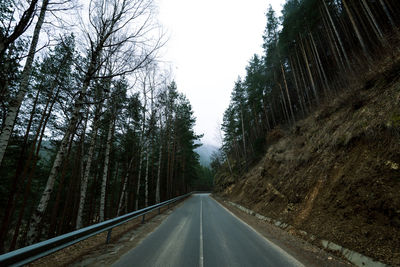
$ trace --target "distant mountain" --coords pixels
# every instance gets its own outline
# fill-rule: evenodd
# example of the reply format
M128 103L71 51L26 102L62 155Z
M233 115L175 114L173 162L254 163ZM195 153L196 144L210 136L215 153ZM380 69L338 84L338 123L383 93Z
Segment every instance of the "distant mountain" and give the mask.
M206 167L209 167L211 162L211 156L213 152L218 150L218 147L208 144L203 144L203 145L196 149L195 151L199 154L200 158L200 164Z

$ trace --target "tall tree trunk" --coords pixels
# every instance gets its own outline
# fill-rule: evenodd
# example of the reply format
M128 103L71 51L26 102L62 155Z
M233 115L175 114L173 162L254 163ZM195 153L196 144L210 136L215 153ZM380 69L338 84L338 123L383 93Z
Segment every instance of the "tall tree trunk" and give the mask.
M266 122L267 130L271 130L271 125L269 121L267 108L264 97L262 97L262 102L264 114L265 118L266 118ZM222 141L222 136L221 139Z
M139 197L141 182L142 163L142 154L143 150L142 148L139 152L139 163L138 178L136 191L135 202L135 210L138 210L139 208ZM142 142L141 143L142 145Z
M51 171L41 198L37 207L31 218L30 228L28 232L28 244L33 244L36 240L39 234L38 230L45 211L48 205L49 200L54 187L55 180L59 172L60 167L64 159L65 153L67 149L69 139L72 134L75 133L76 124L78 123L79 112L75 112L71 118L71 123L69 128L61 141L61 145L59 150L54 161Z
M123 184L120 198L117 213L117 217L122 211L122 210L124 199L125 197L125 213L129 212L128 211L128 206L129 192L127 192L126 188L128 187L129 177L132 170L134 163L135 155L133 152L132 154L129 161L128 167ZM133 151L135 151L135 145L133 145Z
M128 196L126 196L126 189L128 181L130 170L131 172L131 167L133 163L133 156L129 163L128 168L124 177L123 183L122 186L121 193L118 205L117 214L118 217L121 213L124 200L124 196L127 200Z
M374 32L379 40L383 45L387 45L387 42L377 22L368 5L365 0L361 0L363 6L366 13L366 16L368 20L371 25Z
M162 117L160 113L160 144L158 162L158 167L156 185L156 203L160 203L160 186L161 172L162 154L163 145L162 134L163 128L162 121Z
M278 83L278 85L280 89L281 94L280 101L282 108L284 116L284 117L290 125L290 116L287 109L284 93L280 83Z
M306 67L309 77L313 91L315 99L316 99L317 105L319 105L319 100L318 93L317 93L314 81L310 68L307 56L305 51L303 41L302 43L302 39L300 36L300 41L301 49L305 63Z
M108 177L109 163L111 149L113 130L114 126L114 122L113 118L111 118L109 124L108 132L107 137L106 147L104 164L102 180L101 188L100 205L99 214L100 218L100 222L104 221L105 217L105 207L106 203L105 201L106 197L107 177Z
M142 145L142 148L140 148L139 155L139 170L137 187L135 205L135 209L138 210L139 206L139 197L141 182L142 161L143 154L144 150L143 147L146 147L147 141L143 142L145 138L145 134L146 118L147 98L146 86L147 72L146 75L144 79L144 81L142 81L144 102L143 109L143 114L142 112L143 120L141 134L140 141L140 145Z
M285 88L286 89L286 93L288 100L289 108L291 113L292 121L293 126L295 123L295 117L293 111L290 97L287 84L285 72L283 68L283 64L280 62L281 71L283 76ZM285 104L286 106L286 103Z
M41 29L44 22L46 12L49 0L43 0L42 5L40 12L39 17L34 30L30 47L24 68L21 75L21 80L18 93L15 99L11 102L5 121L4 126L1 132L0 137L0 167L2 162L11 134L13 130L15 121L19 111L19 109L29 88L29 82L32 70L32 66L34 59Z
M60 167L63 161L67 147L70 136L74 133L80 116L80 112L82 108L83 104L84 97L90 83L91 77L88 76L91 72L88 71L85 80L78 98L75 103L72 114L70 119L68 128L61 142L60 147L57 153L52 167L44 190L42 196L36 209L32 216L30 224L30 228L28 232L27 240L28 244L32 244L36 239L38 235L38 228L42 220L45 211L48 205L49 200L54 186L55 180L59 172Z
M311 100L308 91L309 91L306 82L300 61L297 51L297 49L295 49L295 51L297 62L298 68L300 71L301 80L303 84L304 90L308 103L308 108L310 112L311 110Z
M24 169L21 176L26 177L27 181L25 187L23 199L23 203L20 208L19 215L15 228L13 238L10 247L10 251L15 249L16 244L25 209L27 205L28 199L31 192L31 184L35 171L37 164L39 153L47 124L51 114L52 110L60 91L59 87L54 97L51 100L52 94L49 98L47 102L43 113L35 136L33 142L31 146L31 151L25 164ZM31 165L31 169L28 175L28 170Z
M324 90L325 96L328 96L330 89L327 77L324 70L322 63L320 59L319 54L312 35L311 32L309 32L311 53L314 55L314 61L317 68L318 73L323 82L322 82Z
M243 113L243 109L241 109L241 123L242 133L243 145L245 161L247 162L246 155L247 154L246 151L246 142L245 137L244 122Z
M96 215L96 210L98 210L94 207L96 206L96 201L95 201L98 195L98 191L96 187L97 183L98 183L99 173L97 170L94 174L93 185L93 189L90 196L89 207L90 205L88 220L87 219L88 224L92 224L93 223L98 222Z
M61 176L59 180L57 193L55 202L52 211L49 228L48 233L48 239L55 236L56 234L56 228L57 222L56 223L57 214L58 210L59 212L59 207L61 196L63 190L65 177L68 164L68 161L70 154L74 138L74 135L71 135L71 140L68 147L67 154L62 167Z
M275 113L274 115L273 101L271 103L271 114L273 122L273 124L275 127L277 123L276 122Z
M350 70L350 62L348 58L346 50L344 48L342 41L334 23L330 13L325 2L325 0L322 0L324 7L330 22L337 39L341 48L343 55L345 58L346 63Z
M38 89L37 91L31 112L30 118L25 132L24 139L20 153L17 165L15 176L12 182L4 214L0 231L0 253L4 252L4 245L5 237L8 231L9 225L12 220L14 214L15 208L15 199L17 198L19 181L21 177L21 173L23 170L23 164L27 148L27 144L29 135L37 104L40 92Z
M151 145L147 152L146 159L146 164L145 181L145 207L149 206L148 205L149 188L148 184L148 180L149 164L149 157L151 154Z
M160 146L159 150L158 167L157 175L156 186L156 203L160 203L160 185L161 171L162 155L163 141L160 137Z
M169 183L170 189L170 194L169 198L171 198L175 196L175 192L174 181L175 183L174 174L175 163L176 151L176 134L174 134L173 141L171 156L170 171L169 177L170 177Z
M384 4L384 0L379 0L380 3L385 13L388 18L391 25L396 32L397 30L397 28L395 23L391 15L390 14L388 9L385 3Z
M293 77L295 84L295 86L297 94L300 107L302 114L303 118L305 115L305 105L303 101L302 96L300 92L299 86L298 85L296 73L292 58L291 57L289 58L292 70Z
M37 208L33 214L30 221L30 228L28 232L27 241L30 245L33 243L38 235L38 229L45 211L47 207L50 196L53 190L55 180L59 171L59 169L63 161L69 138L75 131L78 122L81 116L80 112L82 109L87 90L96 71L99 67L99 59L104 48L104 44L109 35L102 35L94 47L91 47L90 51L90 60L84 77L82 86L78 97L75 101L72 113L70 118L68 127L61 142L61 144L54 161L43 193Z
M346 0L342 0L342 2L348 16L353 27L353 29L356 34L358 40L361 46L365 56L368 58L366 59L371 59L365 44L360 32L358 28L351 12L346 2Z
M74 221L70 218L72 214L71 210L75 211L74 206L74 201L73 201L76 190L77 191L76 187L78 183L80 175L80 156L78 156L79 151L74 158L74 162L73 164L71 176L68 183L67 188L68 188L67 193L61 215L58 219L59 222L56 231L56 235L59 235L65 233L74 229L73 225L70 229L70 223Z
M346 67L346 66L344 62L338 46L335 38L327 20L326 15L324 15L324 13L322 9L321 10L322 18L323 20L324 28L328 37L328 42L331 48L331 50L334 56L336 63L338 67L341 66L344 70Z
M284 93L282 87L280 83L277 83L281 93L281 99L282 109L286 118L288 123L290 124L291 120L290 121L290 117L287 107L287 105Z
M166 195L168 199L170 196L170 173L171 155L171 148L170 133L168 133L167 144L167 160L166 177ZM168 128L168 123L166 126L167 130Z
M99 104L96 109L95 114L93 121L93 125L90 145L87 157L87 161L85 169L82 175L80 194L78 210L76 224L76 229L80 229L83 225L82 220L82 216L86 198L87 185L88 183L90 172L96 144L97 133L98 129L98 122L100 115L101 106Z

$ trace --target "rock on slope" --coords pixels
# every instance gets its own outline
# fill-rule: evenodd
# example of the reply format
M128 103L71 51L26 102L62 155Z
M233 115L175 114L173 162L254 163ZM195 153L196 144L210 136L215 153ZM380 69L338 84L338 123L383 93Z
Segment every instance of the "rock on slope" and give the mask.
M388 264L400 265L400 63L393 65L380 73L369 75L362 84L354 84L351 89L323 105L307 118L299 122L289 131L276 129L267 136L268 149L264 158L245 175L236 179L222 176L216 178L216 187L220 194L257 212L290 224L298 228Z

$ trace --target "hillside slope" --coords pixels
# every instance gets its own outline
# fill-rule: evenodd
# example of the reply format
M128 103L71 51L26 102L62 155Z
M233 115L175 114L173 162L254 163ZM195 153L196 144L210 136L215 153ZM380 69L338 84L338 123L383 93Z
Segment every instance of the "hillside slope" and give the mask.
M391 265L400 265L400 72L400 63L396 63L378 73L366 75L362 82L355 83L341 97L333 97L307 118L299 122L290 130L276 129L267 136L268 149L264 158L245 175L234 179L226 173L215 178L216 189L222 196L267 216L283 221L308 232Z

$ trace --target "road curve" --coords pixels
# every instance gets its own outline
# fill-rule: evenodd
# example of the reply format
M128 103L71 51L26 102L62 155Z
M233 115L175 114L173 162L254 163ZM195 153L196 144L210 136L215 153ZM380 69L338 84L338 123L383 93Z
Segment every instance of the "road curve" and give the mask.
M304 266L287 253L260 235L219 204L207 194L195 194L176 210L151 234L136 247L124 255L113 266L117 267L128 266L160 266L164 267L169 266L173 267L188 266L210 267L217 266Z

